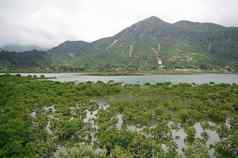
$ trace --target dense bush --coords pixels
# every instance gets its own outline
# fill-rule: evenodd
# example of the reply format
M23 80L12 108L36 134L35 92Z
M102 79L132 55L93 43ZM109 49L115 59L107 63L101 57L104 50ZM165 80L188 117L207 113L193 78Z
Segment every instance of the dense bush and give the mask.
M187 147L184 153L187 157L199 157L203 158L207 157L208 147L205 142L208 138L205 132L204 139L197 139L193 125L197 122L201 122L202 126L206 129L216 130L221 138L221 141L215 145L216 153L217 157L235 157L238 149L238 136L237 132L238 126L238 114L237 110L238 100L238 86L235 84L231 85L227 84L215 84L213 83L200 85L192 84L182 84L174 85L170 83L161 83L154 85L150 84L142 85L123 85L111 82L107 83L100 82L94 83L90 82L77 84L73 83L63 83L48 81L40 81L36 79L25 77L4 75L6 76L0 76L0 157L8 158L21 157L33 158L40 157L87 157L92 158L96 157L135 158L148 158L153 157L170 158L179 157L171 135L171 130L168 126L169 122L177 123L171 127L175 130L179 126L183 127L187 135L186 140ZM85 123L85 118L87 114L87 110L91 112L98 110L97 117L93 119L98 128L92 128L89 123ZM97 100L103 98L111 105L106 109L100 109ZM119 130L116 125L118 122L118 114L121 114L123 123ZM58 151L59 146L64 146L64 152ZM230 127L225 126L226 120L230 121ZM217 125L214 127L208 122L212 122ZM93 137L97 138L93 143Z

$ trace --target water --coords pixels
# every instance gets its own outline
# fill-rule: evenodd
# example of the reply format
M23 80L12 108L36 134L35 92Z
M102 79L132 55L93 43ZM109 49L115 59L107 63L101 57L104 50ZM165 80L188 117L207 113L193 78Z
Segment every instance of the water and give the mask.
M116 128L120 130L122 129L123 123L123 115L121 114L117 114L117 117L118 121L116 125Z
M110 105L109 104L107 100L103 98L99 99L96 101L96 102L99 107L99 109L103 110L107 110L105 109L109 108Z
M34 111L30 114L33 119L36 119L36 112Z
M53 131L51 129L51 121L49 120L46 126L46 130L49 135L53 135Z
M198 123L195 123L193 127L194 127L195 131L196 131L195 138L203 139L202 134L203 136L204 131L203 127L202 127L200 122L196 122Z
M177 147L177 149L176 149L179 154L183 157L185 157L184 153L184 149L185 150L187 146L185 141L187 136L186 132L185 132L184 128L182 128L180 124L177 124L177 125L173 122L170 121L168 124L169 128L171 129L172 137L172 138L175 143ZM174 126L178 127L176 128L178 129L171 128Z
M208 139L206 143L207 146L210 147L210 145L214 145L219 142L220 142L220 138L217 132L215 131L213 131L208 129L206 130L208 137ZM208 152L209 157L211 158L215 158L215 152L214 148L210 148Z
M181 74L167 75L163 74L159 75L144 75L138 76L134 75L130 76L123 75L125 76L103 76L85 75L78 73L46 73L42 74L36 73L38 74L28 73L22 73L20 74L24 76L31 75L38 75L36 76L45 75L47 78L52 78L50 80L64 82L70 81L81 82L91 81L93 82L100 81L107 82L111 80L115 82L121 82L129 84L143 84L148 82L151 83L163 82L182 83L196 83L200 84L212 82L219 83L230 83L228 84L234 83L238 83L238 74L185 74Z
M135 125L128 125L127 128L127 130L131 132L135 132L143 134L145 134L141 131L143 131L144 127L139 128Z
M206 143L207 147L209 148L208 152L209 158L215 158L215 152L214 148L210 148L211 145L214 145L218 143L219 141L220 143L220 138L217 132L209 129L203 129L203 127L202 127L200 122L196 122L198 123L195 123L193 127L195 128L196 133L195 137L201 139L203 139L202 135L204 132L207 133L208 137L208 139ZM211 122L209 122L210 125L215 126L217 125Z
M48 122L46 126L46 130L49 135L53 135L54 134L51 128L51 120L53 120L55 118L53 114L56 112L55 105L51 105L53 106L45 107L44 108L45 112L49 113L51 113L47 115L48 119Z
M98 125L96 123L97 117L97 113L98 115L99 110L105 110L111 106L109 105L107 100L103 98L96 100L96 104L99 106L98 109L97 109L93 111L86 110L86 116L83 121L84 121L84 123L88 125L90 132L91 140L91 144L93 145L96 141L97 143L96 133L97 135L98 129Z
M204 134L202 133L206 133L208 137L207 141L205 143L209 150L208 149L208 154L209 158L215 158L215 150L214 148L210 148L212 144L213 145L214 145L221 141L221 140L217 132L213 130L209 129L204 129L199 121L193 125L193 126L195 130L195 138L204 139L202 135ZM186 139L187 135L184 129L185 128L182 128L180 124L177 124L177 126L174 122L170 121L168 124L168 126L171 130L172 134L172 138L175 143L177 146L177 152L183 157L185 157L184 153L184 149L185 151L187 146L186 142ZM215 123L211 122L209 122L209 124L215 127L217 126ZM176 129L172 128L175 127L176 127Z
M227 129L231 129L231 121L228 117L228 120L227 118L225 122L225 126Z

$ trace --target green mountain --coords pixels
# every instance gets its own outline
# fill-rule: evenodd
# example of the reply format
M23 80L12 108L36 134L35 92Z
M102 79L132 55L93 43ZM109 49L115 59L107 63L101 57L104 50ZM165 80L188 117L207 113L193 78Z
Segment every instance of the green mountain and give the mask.
M143 20L123 30L117 34L111 37L103 38L93 42L75 41L67 41L49 50L45 55L50 64L45 66L53 68L56 70L99 70L140 70L169 69L185 68L200 69L223 69L238 71L238 27L226 27L211 23L199 23L187 21L181 21L171 24L153 16ZM0 54L0 59L2 58Z
M6 45L2 46L2 49L6 51L13 52L24 52L34 50L46 51L47 49L48 48L39 47L41 46L31 45L26 45L16 44L12 44L10 45Z
M41 68L45 68L46 65L50 65L51 63L49 56L47 52L34 50L30 51L22 52L21 53L5 51L6 50L0 50L0 70L12 70L20 68L24 69L35 68L39 69Z
M116 69L120 68L133 69L155 69L159 67L176 68L212 68L229 66L230 67L234 67L238 62L238 28L234 27L226 27L211 23L198 23L186 21L180 21L173 24L168 23L156 17L150 17L135 24L123 30L119 33L111 37L100 39L91 43L79 41L68 41L54 48L49 51L53 58L54 64L76 67L87 68L95 68Z

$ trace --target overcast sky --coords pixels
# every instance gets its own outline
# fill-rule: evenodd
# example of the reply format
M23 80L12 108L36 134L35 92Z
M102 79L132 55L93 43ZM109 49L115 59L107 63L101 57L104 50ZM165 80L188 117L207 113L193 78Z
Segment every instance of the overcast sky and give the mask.
M212 22L228 26L238 26L238 0L0 0L0 46L8 44L21 44L26 45L30 44L50 47L58 44L66 40L79 40L92 41L104 37L111 36L134 23L145 18L152 16L156 16L164 20L172 23L181 20L188 20L200 22Z

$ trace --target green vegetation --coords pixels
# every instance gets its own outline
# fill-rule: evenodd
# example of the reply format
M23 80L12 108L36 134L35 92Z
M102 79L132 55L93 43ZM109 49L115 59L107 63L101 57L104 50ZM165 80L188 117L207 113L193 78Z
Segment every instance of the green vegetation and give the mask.
M186 21L182 21L172 24L164 21L156 17L150 17L135 24L123 30L117 34L111 37L103 38L93 42L75 41L66 41L59 45L45 52L32 51L19 53L2 51L0 53L0 71L5 72L81 72L126 72L137 73L142 71L147 72L155 71L156 72L169 72L179 70L184 70L208 72L237 72L238 68L238 28L234 27L225 27L220 25L209 23L197 23Z
M20 157L29 158L40 158L44 157L63 158L177 158L185 156L189 158L207 158L209 154L220 158L237 158L238 144L238 85L234 84L204 84L200 85L192 84L177 84L165 83L138 85L122 85L111 81L107 83L100 82L94 83L89 82L76 84L72 82L65 83L37 80L35 78L5 75L0 77L0 157L9 158L16 158Z

